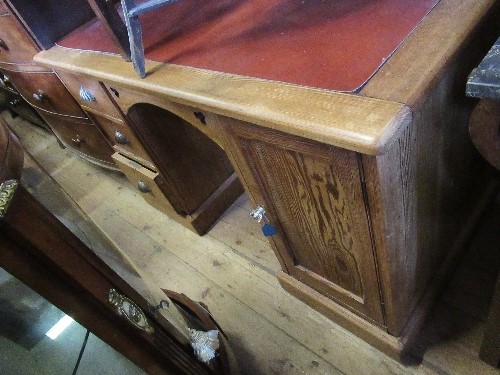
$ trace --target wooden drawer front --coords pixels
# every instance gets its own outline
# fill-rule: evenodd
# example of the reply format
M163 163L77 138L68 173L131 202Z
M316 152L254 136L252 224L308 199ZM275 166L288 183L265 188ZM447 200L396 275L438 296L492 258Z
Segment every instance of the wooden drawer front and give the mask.
M4 14L0 16L0 62L13 63L25 63L34 64L32 60L33 56L38 52L38 48L26 31L20 26L17 19L11 14ZM1 8L0 13L2 13Z
M61 142L84 156L105 164L109 164L113 165L114 163L112 158L113 150L100 131L90 120L80 119L49 114L45 112L41 112L42 116L49 125Z
M112 157L120 169L126 176L143 198L152 206L163 212L170 214L175 212L173 208L158 186L162 180L158 173L152 171L146 168L142 165L116 152Z
M89 111L94 113L98 113L107 117L113 118L118 120L122 120L122 113L116 108L114 103L110 99L107 91L102 84L98 81L58 71L58 75L71 93L80 106Z
M99 125L101 129L106 135L110 143L112 144L115 151L120 152L146 166L151 169L157 170L156 169L148 154L137 139L131 129L122 121L113 121L105 117L93 114L90 114L91 118Z
M48 72L17 72L4 69L4 73L8 76L12 83L24 98L32 105L36 108L45 111L57 114L61 114L67 116L86 118L85 114L78 104L71 96L65 87L54 73Z

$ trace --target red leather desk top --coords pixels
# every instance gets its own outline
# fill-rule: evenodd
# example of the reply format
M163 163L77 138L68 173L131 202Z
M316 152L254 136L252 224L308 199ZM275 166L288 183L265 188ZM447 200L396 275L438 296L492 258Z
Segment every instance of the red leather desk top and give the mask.
M151 60L235 74L339 91L355 91L362 87L429 12L439 0L181 0L176 3L161 8L141 16L146 57ZM99 22L95 20L71 34L57 44L65 47L119 53Z

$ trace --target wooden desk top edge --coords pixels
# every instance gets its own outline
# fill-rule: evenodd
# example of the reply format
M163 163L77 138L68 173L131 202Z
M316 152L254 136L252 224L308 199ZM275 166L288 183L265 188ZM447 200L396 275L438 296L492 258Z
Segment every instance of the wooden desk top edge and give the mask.
M90 51L82 51L56 46L35 56L35 61L52 68L81 74L129 89L163 98L262 126L335 146L370 155L382 154L411 122L412 114L409 108L399 103L355 95L293 85L169 64L148 61L146 67L148 74L144 79L139 78L134 71L131 64L122 60L120 56Z

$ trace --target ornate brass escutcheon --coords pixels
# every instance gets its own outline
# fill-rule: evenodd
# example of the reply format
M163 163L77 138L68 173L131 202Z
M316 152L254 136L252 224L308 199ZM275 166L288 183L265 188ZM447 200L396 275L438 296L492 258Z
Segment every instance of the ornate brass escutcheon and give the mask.
M149 323L144 313L133 301L126 297L120 294L114 289L110 289L108 297L108 301L115 306L117 311L119 315L123 316L131 323L136 327L149 333L153 333L154 331L153 327Z

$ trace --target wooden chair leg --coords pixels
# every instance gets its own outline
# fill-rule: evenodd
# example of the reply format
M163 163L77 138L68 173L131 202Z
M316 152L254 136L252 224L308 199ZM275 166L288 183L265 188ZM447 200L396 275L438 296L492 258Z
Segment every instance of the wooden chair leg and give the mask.
M479 355L482 360L494 367L498 367L500 360L500 273L496 285L492 301L484 335Z

